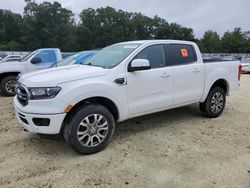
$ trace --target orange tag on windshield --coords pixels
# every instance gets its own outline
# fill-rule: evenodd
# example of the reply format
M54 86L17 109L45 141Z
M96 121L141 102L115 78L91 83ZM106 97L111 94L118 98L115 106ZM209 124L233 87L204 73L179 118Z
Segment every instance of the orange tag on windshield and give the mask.
M181 49L181 53L182 57L188 57L188 54L187 49Z

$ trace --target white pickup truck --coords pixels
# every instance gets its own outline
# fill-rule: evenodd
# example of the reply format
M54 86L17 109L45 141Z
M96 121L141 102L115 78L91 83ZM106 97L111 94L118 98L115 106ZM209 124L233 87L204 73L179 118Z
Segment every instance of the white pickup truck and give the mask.
M224 110L227 95L231 94L239 88L241 67L239 61L223 62L215 62L203 63L201 54L196 44L192 42L169 40L152 40L148 41L135 41L115 44L105 48L81 65L75 65L50 69L24 74L19 78L16 90L17 94L14 99L14 104L17 118L24 129L35 133L46 134L63 134L66 141L79 153L88 154L97 152L105 148L109 143L114 132L116 123L132 118L194 103L200 103L200 109L203 114L211 118L218 117Z
M21 73L22 73L48 68L50 67L55 63L62 60L62 56L60 50L56 48L42 48L44 49L39 49L31 53L24 57L19 61L1 62L0 65L0 88L3 94L7 96L13 96L15 95L15 91L16 77Z

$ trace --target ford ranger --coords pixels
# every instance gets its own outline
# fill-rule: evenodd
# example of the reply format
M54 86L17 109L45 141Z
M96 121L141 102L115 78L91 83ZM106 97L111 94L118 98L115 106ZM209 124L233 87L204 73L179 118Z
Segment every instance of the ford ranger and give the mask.
M16 77L21 73L23 73L41 69L49 68L50 67L55 63L61 60L63 58L59 49L50 48L46 48L44 49L39 49L31 53L24 57L19 61L4 62L0 63L0 88L3 94L7 96L13 96L15 95L15 91Z
M51 135L61 133L69 144L79 153L86 154L99 152L107 146L114 133L116 123L132 118L194 103L199 103L201 113L210 118L215 118L221 115L225 107L226 96L230 95L238 89L241 71L240 61L233 61L229 63L221 61L211 61L204 63L198 46L192 42L169 40L150 40L148 41L134 41L115 44L107 47L80 65L72 65L23 74L19 78L16 89L17 94L14 99L14 103L17 119L25 130L36 133Z

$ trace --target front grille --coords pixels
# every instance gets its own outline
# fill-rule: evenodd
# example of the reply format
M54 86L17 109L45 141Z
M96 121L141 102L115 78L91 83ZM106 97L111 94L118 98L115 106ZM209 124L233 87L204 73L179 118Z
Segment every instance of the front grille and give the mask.
M18 81L16 88L16 93L18 101L24 106L28 104L29 96L29 95L24 86L22 86Z

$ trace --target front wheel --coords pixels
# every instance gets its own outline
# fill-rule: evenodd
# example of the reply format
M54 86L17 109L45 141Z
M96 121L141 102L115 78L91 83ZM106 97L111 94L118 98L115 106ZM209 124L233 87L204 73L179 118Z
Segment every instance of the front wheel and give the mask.
M221 114L224 110L226 101L226 95L224 90L220 87L213 87L215 88L211 89L204 103L200 103L200 111L206 116L210 118L215 118L221 115Z
M8 76L4 78L3 78L0 85L1 90L4 95L9 96L14 96L15 94L16 77L17 76Z
M89 154L96 153L104 149L109 143L114 133L115 127L115 121L113 116L105 107L98 104L89 104L85 105L77 111L75 111L75 114L71 114L69 118L69 122L65 122L64 133L64 137L67 142L71 145L74 150L82 154Z

